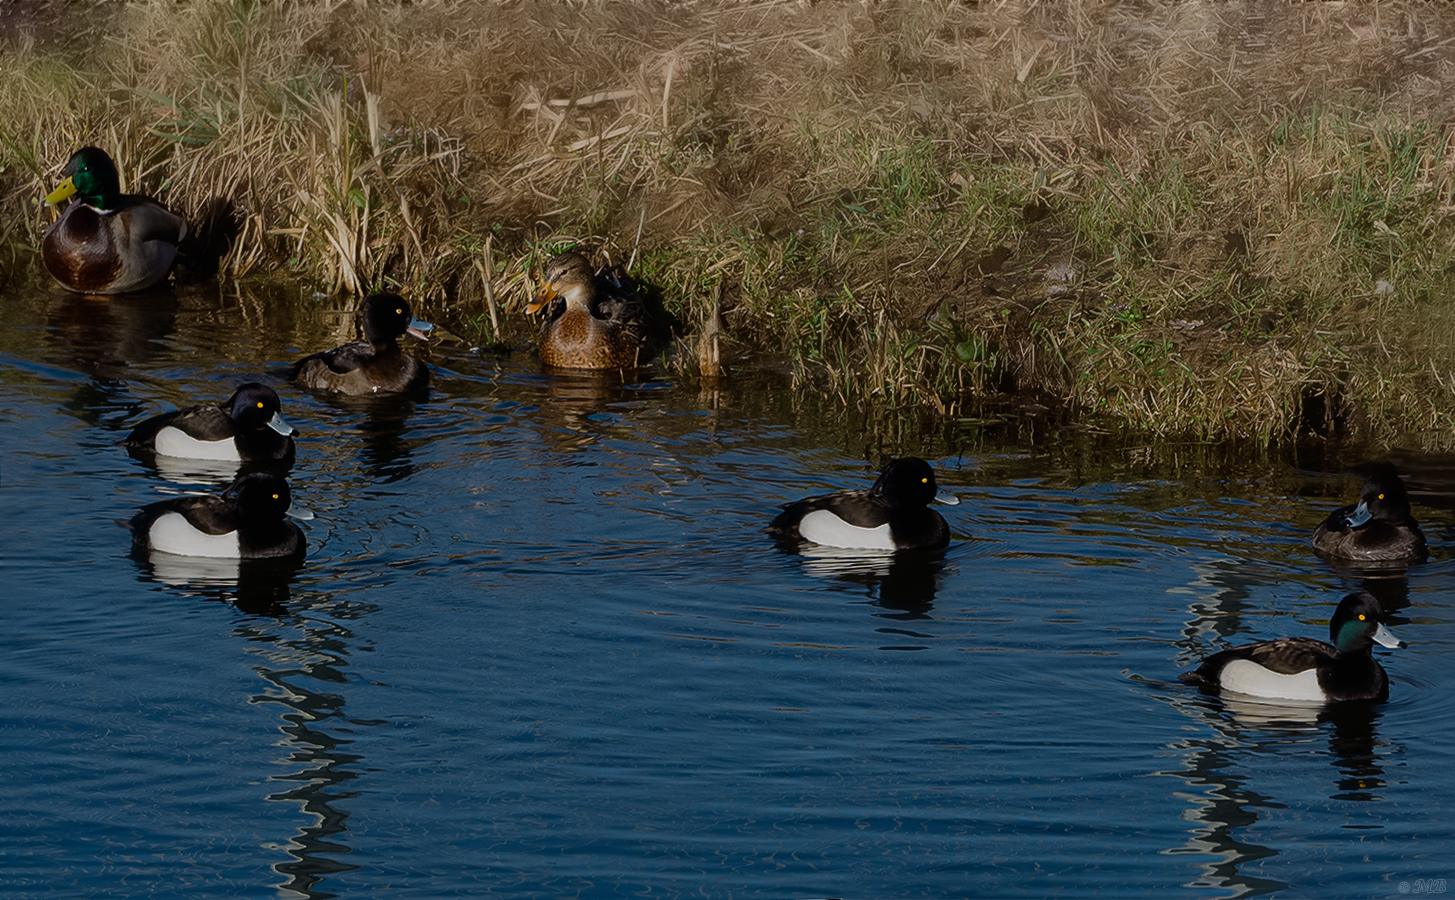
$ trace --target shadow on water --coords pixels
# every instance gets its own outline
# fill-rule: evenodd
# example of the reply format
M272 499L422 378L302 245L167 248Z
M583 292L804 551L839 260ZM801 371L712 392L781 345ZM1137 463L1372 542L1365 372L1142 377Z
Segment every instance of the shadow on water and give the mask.
M944 553L877 553L828 547L791 541L779 543L780 548L794 556L805 573L830 583L853 585L881 610L875 616L901 623L901 627L883 626L876 629L879 634L900 636L917 641L931 641L937 636L910 630L909 623L933 620L933 605L946 571ZM885 650L923 650L928 648L928 642L880 647Z
M172 457L158 454L146 448L127 447L123 450L147 471L172 484L200 485L224 489L242 476L254 472L272 472L287 478L292 468L292 463L273 461L261 461L243 462Z
M547 369L537 376L544 389L537 423L547 435L554 434L557 449L578 450L600 441L602 417L608 422L612 409L640 400L644 392L651 391L648 383L637 379L646 374L644 370L579 371Z
M63 407L89 425L111 427L109 419L123 420L145 409L144 401L135 396L127 379L134 376L132 367L152 359L175 328L177 298L169 289L111 297L88 296L55 289L49 293L45 319L46 336L55 351L53 357L56 362L90 377L78 385Z
M1393 566L1378 567L1337 565L1330 563L1329 568L1338 575L1346 594L1362 590L1366 591L1376 598L1387 613L1397 613L1410 607L1410 586L1407 566ZM1400 625L1404 620L1396 615L1387 620L1390 625Z
M147 553L133 548L131 556L138 566L141 580L173 589L186 596L232 604L242 612L253 615L278 616L286 612L293 583L303 563L266 560L246 560L182 556L158 551Z
M50 294L46 320L47 336L60 353L61 361L99 379L120 380L130 375L129 368L152 359L161 349L162 340L174 333L179 305L176 295L168 289L105 297L77 294L56 289Z

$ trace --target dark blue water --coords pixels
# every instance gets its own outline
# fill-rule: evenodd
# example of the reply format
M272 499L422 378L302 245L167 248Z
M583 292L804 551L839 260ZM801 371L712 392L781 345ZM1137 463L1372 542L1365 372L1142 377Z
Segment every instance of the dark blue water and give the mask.
M130 458L117 441L142 418L188 402L221 400L239 383L349 335L348 322L288 293L215 287L174 297L83 301L28 282L0 292L0 585L0 891L6 896L210 897L699 896L725 897L1186 896L1368 897L1427 892L1455 877L1455 722L1450 679L1455 669L1455 516L1417 504L1436 556L1407 575L1340 573L1311 555L1305 538L1358 484L1315 472L1352 462L1237 447L1133 443L1013 417L990 429L891 414L861 419L780 380L746 377L712 393L663 368L626 386L542 375L528 352L500 357L451 343L434 347L435 387L426 401L326 401L278 381L285 416L301 430L293 496L311 509L308 561L295 572L133 560L123 521L146 502L207 484ZM1190 661L1223 644L1299 633L1322 638L1337 598L1363 585L1380 595L1407 650L1378 652L1393 680L1391 703L1340 710L1258 707L1201 695L1174 681ZM762 533L777 504L814 492L868 484L879 453L926 455L963 504L944 510L958 537L943 559L886 561L786 555Z

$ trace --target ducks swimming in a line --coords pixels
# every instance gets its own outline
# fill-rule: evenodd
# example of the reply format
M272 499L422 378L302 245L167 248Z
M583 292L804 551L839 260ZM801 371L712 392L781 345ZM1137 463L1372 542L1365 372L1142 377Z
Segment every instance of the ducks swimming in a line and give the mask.
M545 313L537 338L542 362L551 367L578 369L627 369L643 364L649 354L650 333L646 306L632 281L620 267L608 267L594 273L589 261L581 253L569 252L551 258L545 265L543 290L526 308L527 314Z
M1339 508L1331 513L1313 534L1312 545L1316 551L1332 560L1362 562L1421 562L1428 558L1427 540L1413 516L1405 486L1391 464L1370 462L1357 466L1350 471L1365 478L1358 504Z
M280 399L271 387L250 381L239 386L228 399L220 403L191 406L150 418L138 425L123 442L128 448L168 457L236 462L270 462L291 463L295 456L294 428L281 417Z
M74 152L63 171L64 179L45 200L55 205L71 199L60 218L47 229L42 242L42 259L49 273L65 288L79 293L111 294L143 290L166 278L176 257L178 246L187 233L187 222L151 198L121 193L116 165L105 151L89 146Z
M1197 669L1178 676L1185 683L1266 699L1320 702L1359 700L1384 702L1388 696L1388 678L1383 668L1371 657L1374 642L1396 649L1406 646L1383 625L1383 610L1373 596L1363 590L1344 597L1329 622L1331 644L1301 636L1264 641L1217 652L1206 658Z
M302 358L290 368L289 378L306 388L349 395L365 395L388 392L410 392L427 386L429 379L428 368L399 347L398 339L407 334L423 340L434 325L415 318L407 301L395 293L378 293L367 298L363 305L362 328L365 340L352 342Z
M939 490L932 467L921 458L904 457L887 463L870 489L842 491L808 498L786 505L769 526L769 532L783 541L803 540L830 547L886 551L943 549L950 541L950 531L943 517L928 505L936 501L950 505L959 504L954 495Z

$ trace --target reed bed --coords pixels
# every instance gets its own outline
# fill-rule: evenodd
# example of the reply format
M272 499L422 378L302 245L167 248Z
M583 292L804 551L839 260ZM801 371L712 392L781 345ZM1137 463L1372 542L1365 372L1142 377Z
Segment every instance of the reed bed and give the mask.
M972 421L984 401L1009 394L1062 403L1141 431L1209 438L1341 437L1455 447L1455 318L1448 296L1454 208L1455 8L1412 1L1303 3L1194 0L803 3L784 0L695 2L263 2L142 0L133 4L36 2L0 24L0 229L11 248L33 248L49 216L39 200L74 147L95 142L118 159L127 188L152 193L226 240L219 277L282 276L351 295L391 286L471 340L524 344L522 306L543 257L573 244L625 264L661 298L684 346L666 362L692 372L696 332L719 301L728 369L779 360L804 385L857 407L915 408Z

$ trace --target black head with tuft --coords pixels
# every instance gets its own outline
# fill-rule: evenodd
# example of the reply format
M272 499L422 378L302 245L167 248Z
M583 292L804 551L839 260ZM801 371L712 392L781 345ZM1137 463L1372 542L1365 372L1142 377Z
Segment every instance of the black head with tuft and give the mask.
M883 496L892 508L910 508L927 506L935 499L938 489L934 472L928 462L916 457L904 457L890 461L883 469L871 490Z

